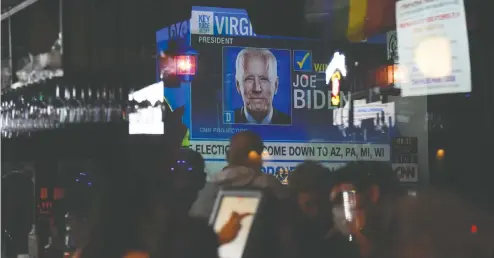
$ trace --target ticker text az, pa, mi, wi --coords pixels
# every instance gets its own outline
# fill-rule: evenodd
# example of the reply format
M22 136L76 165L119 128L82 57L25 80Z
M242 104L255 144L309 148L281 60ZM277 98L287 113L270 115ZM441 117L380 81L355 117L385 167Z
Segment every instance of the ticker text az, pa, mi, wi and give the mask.
M266 142L263 154L265 160L305 160L328 161L349 161L362 160L389 161L390 157L390 150L389 145L383 144L343 144L321 143L296 143L274 142ZM227 141L191 141L191 148L203 155L205 159L220 159L224 158L229 146Z

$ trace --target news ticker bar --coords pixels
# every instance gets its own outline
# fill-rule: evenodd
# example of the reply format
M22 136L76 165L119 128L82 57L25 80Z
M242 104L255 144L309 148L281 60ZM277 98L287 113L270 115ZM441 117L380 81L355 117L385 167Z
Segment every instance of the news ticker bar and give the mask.
M362 160L375 161L390 161L390 146L386 144L363 144L321 143L300 143L278 142L266 142L263 154L263 159L267 161L301 161L305 160L342 162ZM213 160L224 159L229 145L229 141L201 141L193 140L191 143L191 148L203 155L204 158Z

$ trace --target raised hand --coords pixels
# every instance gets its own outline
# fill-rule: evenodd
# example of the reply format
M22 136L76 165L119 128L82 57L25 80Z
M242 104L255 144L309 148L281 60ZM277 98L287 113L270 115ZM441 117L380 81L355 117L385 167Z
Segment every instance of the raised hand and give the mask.
M219 233L219 239L220 245L226 244L232 242L238 235L241 229L242 225L242 220L247 217L253 215L253 213L249 213L249 212L244 213L232 212L230 216L230 217L226 223L221 229Z

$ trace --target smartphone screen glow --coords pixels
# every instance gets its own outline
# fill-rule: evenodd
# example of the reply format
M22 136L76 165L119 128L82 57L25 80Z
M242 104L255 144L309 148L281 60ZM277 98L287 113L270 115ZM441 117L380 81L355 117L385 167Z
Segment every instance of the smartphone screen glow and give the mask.
M248 216L243 219L241 223L241 228L237 237L231 242L220 246L218 251L220 258L241 258L252 226L254 217L260 202L260 198L248 197L224 196L221 201L220 207L218 211L217 217L214 223L214 228L215 232L219 233L224 225L228 222L233 211L240 214L245 213L250 213L254 215Z

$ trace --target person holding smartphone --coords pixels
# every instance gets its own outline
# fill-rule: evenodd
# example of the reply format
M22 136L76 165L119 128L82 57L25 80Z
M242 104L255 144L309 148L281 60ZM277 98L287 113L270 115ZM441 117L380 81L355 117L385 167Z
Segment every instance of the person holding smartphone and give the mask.
M351 163L335 172L336 179L336 183L331 190L330 197L332 204L332 210L334 226L328 233L326 237L331 240L331 248L344 257L371 257L377 252L381 242L386 242L387 237L391 237L387 229L390 227L392 218L390 201L393 197L398 195L396 191L397 183L391 169L387 165L376 162L357 162Z

